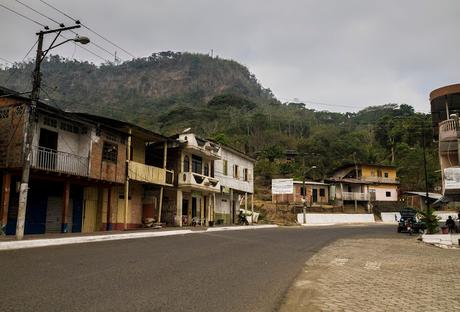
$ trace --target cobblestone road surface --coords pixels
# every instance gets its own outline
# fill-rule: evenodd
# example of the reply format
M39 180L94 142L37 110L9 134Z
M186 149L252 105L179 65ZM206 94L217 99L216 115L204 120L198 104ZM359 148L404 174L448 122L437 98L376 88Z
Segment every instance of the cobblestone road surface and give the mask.
M460 311L460 250L445 250L422 243L414 239L399 238L397 239L348 239L340 240L326 247L307 261L302 272L291 287L280 311L419 311Z

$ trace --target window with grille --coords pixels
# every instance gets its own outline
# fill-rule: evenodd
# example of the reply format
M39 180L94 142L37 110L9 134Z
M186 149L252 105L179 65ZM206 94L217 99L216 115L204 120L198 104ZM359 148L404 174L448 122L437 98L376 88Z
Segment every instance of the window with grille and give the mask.
M391 192L389 191L386 192L386 197L391 197Z
M119 145L107 142L106 142L105 141L103 145L102 160L114 162L117 162L118 154L118 146Z
M60 125L60 129L68 132L75 133L79 134L79 127L74 125L70 123L65 122L61 122Z
M3 108L5 109L0 109L0 119L5 119L9 118L9 108Z
M43 120L43 124L50 127L57 128L57 120L53 118L51 118L47 116L45 116Z

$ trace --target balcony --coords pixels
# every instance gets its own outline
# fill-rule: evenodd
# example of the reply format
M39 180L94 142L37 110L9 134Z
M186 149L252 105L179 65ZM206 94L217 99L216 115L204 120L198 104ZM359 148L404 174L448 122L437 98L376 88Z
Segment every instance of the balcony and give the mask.
M459 122L454 119L449 119L439 123L439 141L447 141L456 140L458 136L458 123Z
M368 193L349 192L343 192L342 195L342 200L348 200L365 201L369 201L370 199L370 194Z
M147 165L133 161L129 161L128 168L128 178L140 182L162 185L173 186L174 180L174 172L166 169Z
M68 174L80 176L85 176L85 177L89 175L89 162L88 157L84 157L77 155L47 148L38 146L34 146L32 149L31 168L38 169L48 171Z
M195 189L216 192L220 192L220 185L219 180L214 178L191 172L179 172L178 183L179 187Z

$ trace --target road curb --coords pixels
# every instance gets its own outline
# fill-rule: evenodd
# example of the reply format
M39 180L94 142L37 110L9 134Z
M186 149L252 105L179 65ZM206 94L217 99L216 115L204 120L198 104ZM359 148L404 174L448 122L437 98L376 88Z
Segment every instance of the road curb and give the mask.
M209 228L206 230L199 231L185 230L177 230L157 232L147 232L127 233L89 236L69 237L62 238L40 239L36 239L17 241L12 241L0 242L0 251L5 250L12 250L43 247L74 244L98 242L120 240L142 238L160 237L181 235L196 234L209 232L241 230L260 229L272 228L279 227L276 225L261 225L259 226L242 226L215 228Z

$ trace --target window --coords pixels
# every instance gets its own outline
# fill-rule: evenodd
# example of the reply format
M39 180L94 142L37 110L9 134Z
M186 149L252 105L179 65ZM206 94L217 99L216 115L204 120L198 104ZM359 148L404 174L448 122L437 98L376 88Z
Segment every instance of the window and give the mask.
M56 119L45 116L43 120L43 124L50 127L57 128L57 121Z
M249 181L249 173L247 168L246 167L243 171L244 182L245 181Z
M239 178L239 169L238 165L234 165L234 169L233 176L235 178Z
M60 125L60 129L73 133L79 133L79 127L73 125L69 123L63 122L61 122Z
M387 191L386 193L386 197L391 197L391 191Z
M223 160L223 173L224 175L228 175L228 162L227 160Z
M384 177L386 178L390 177L389 176L388 172L384 172Z
M0 112L0 119L5 119L9 118L9 108L4 108L6 109L1 109Z
M118 152L118 145L116 144L111 143L107 142L104 142L103 147L102 156L102 160L117 162Z
M183 172L189 172L190 164L189 156L187 155L185 155L183 165Z
M305 193L305 189L302 185L300 188L300 192L301 196L305 196L306 194Z
M325 189L324 188L320 188L320 193L319 191L320 197L325 197Z
M205 176L209 176L209 165L210 164L206 163L204 165L204 174Z
M192 172L200 174L202 174L202 158L198 156L194 155L192 155Z

